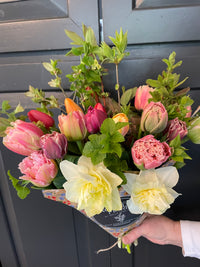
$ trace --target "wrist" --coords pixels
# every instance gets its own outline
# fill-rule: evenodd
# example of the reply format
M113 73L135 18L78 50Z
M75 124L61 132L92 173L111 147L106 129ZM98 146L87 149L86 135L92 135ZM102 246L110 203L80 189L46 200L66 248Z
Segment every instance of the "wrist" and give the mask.
M180 221L173 221L173 231L170 233L172 233L171 240L170 244L175 245L181 247L183 247L182 240L181 230Z

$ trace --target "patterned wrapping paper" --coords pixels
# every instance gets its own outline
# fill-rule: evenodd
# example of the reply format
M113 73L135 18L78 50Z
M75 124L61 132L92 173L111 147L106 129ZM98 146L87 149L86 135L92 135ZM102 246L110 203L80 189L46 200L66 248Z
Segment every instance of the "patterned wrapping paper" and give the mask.
M142 221L146 218L147 214L138 215L132 214L128 211L128 209L126 205L126 201L129 197L129 196L121 187L120 190L119 190L123 208L120 211L116 211L108 212L105 210L100 214L93 217L88 217L85 212L84 210L78 210L82 213L87 217L97 224L106 231L114 237L117 238L121 236L128 231L142 223ZM43 190L43 195L45 198L60 202L76 209L77 209L77 204L70 201L66 199L65 194L65 190L63 189L52 189L50 190Z

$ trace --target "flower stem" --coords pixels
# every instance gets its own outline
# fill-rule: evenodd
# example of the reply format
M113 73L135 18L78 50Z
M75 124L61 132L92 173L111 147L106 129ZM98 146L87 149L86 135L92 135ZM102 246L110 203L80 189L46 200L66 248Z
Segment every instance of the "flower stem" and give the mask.
M119 85L119 75L118 64L115 64L116 68L116 83L118 95L118 103L120 106L120 91L119 88L120 90Z
M78 140L80 141L76 141L77 147L78 145L79 150L81 153L82 154L84 146L84 144L82 140Z

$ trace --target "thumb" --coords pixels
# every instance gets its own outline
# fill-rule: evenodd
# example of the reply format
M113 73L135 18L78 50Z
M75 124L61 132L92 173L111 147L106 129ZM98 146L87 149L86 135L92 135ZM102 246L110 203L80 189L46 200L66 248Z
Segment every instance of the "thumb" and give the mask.
M129 233L122 237L122 242L125 244L129 244L133 242L137 239L142 235L140 229L139 225L138 227L135 228L130 231Z

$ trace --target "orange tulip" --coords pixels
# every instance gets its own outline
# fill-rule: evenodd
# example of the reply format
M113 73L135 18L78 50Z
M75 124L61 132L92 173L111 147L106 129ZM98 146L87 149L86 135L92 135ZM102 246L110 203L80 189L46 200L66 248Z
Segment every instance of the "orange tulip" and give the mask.
M78 110L83 112L83 111L73 100L69 98L65 98L65 101L64 102L67 114L69 114L69 113L74 111L78 111Z
M117 114L113 117L111 118L116 122L114 123L121 122L127 122L129 121L127 116L123 113L119 113ZM129 125L127 125L118 130L123 136L125 136L129 130Z

